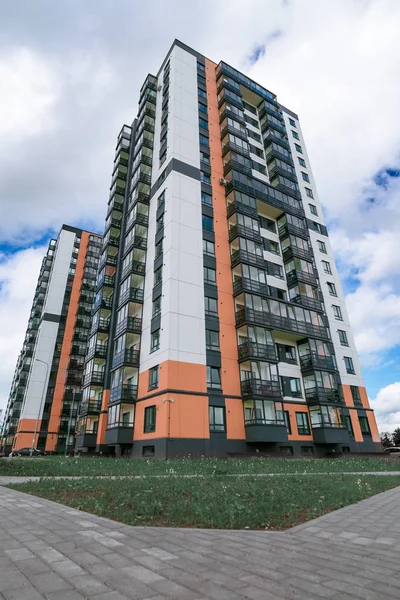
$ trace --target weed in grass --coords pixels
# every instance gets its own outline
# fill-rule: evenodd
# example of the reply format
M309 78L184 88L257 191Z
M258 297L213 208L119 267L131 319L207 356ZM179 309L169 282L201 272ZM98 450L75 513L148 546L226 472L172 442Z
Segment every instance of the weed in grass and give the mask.
M85 511L133 525L235 529L284 529L363 499L377 493L400 485L400 477L394 476L390 477L338 475L321 476L301 475L295 476L290 474L276 478L208 476L198 479L190 479L173 477L158 479L100 479L91 478L79 480L43 480L37 483L18 484L10 487L35 495L66 504Z

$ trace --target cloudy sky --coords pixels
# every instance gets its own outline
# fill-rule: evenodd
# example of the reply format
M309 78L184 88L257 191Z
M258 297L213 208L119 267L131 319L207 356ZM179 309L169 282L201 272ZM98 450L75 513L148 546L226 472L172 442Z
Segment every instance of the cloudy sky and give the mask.
M400 149L400 2L396 0L197 0L150 0L145 3L133 0L0 0L0 333L0 409L5 406L17 356L23 339L39 268L47 240L65 223L102 232L116 136L122 124L131 122L136 114L139 90L148 72L156 72L174 38L178 38L215 61L225 60L276 93L280 102L299 114L339 266L369 394L383 430L400 425Z

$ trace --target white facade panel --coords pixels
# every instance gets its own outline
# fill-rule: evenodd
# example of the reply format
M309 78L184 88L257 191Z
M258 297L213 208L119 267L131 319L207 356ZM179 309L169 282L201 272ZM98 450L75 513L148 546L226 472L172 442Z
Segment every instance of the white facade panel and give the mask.
M49 279L48 287L44 304L43 313L49 313L59 315L61 314L67 280L71 261L71 257L74 247L75 233L62 229L58 237L56 251Z

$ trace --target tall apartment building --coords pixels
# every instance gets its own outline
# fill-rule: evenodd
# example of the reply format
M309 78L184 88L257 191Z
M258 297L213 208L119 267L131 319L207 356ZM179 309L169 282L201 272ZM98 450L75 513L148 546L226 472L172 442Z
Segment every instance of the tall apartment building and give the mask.
M368 401L342 291L298 116L278 103L276 95L222 61L217 65L176 39L156 75L148 75L140 92L138 115L131 126L124 124L117 142L88 354L86 360L83 396L78 423L77 450L123 452L136 456L163 457L222 454L228 452L275 451L287 454L324 454L328 451L372 451L380 445L375 419Z
M36 448L52 452L60 452L73 449L77 413L81 395L84 359L91 322L91 312L95 290L101 242L101 236L64 225L56 239L52 239L42 263L23 347L17 363L1 434L1 449L6 452L32 446L33 439Z

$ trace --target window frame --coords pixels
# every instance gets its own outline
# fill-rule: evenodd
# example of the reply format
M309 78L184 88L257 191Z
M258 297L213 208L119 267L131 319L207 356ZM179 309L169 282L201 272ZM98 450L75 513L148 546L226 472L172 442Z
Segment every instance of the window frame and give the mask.
M144 408L144 428L143 432L146 433L154 433L156 430L156 414L157 410L156 405L152 405Z
M159 365L157 365L149 369L149 385L148 389L151 390L158 388L159 380ZM155 376L155 377L152 376L156 375Z
M297 412L295 413L296 417L296 423L298 435L309 435L311 434L310 425L308 414L307 412L301 411L302 412ZM299 423L299 417L302 422L303 423Z
M210 433L226 433L226 414L225 407L221 406L209 405L209 429ZM215 415L216 411L221 411L222 417L222 423L215 424Z

